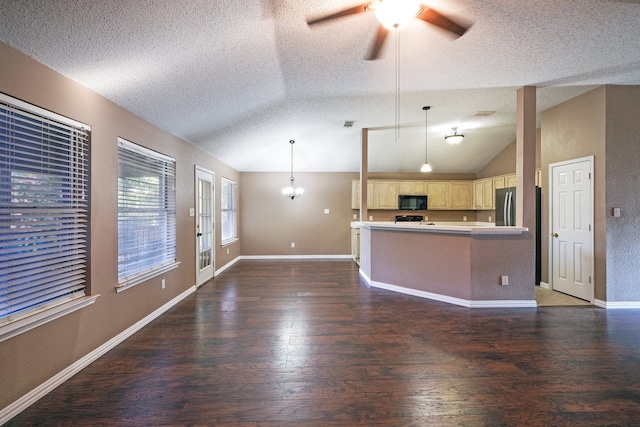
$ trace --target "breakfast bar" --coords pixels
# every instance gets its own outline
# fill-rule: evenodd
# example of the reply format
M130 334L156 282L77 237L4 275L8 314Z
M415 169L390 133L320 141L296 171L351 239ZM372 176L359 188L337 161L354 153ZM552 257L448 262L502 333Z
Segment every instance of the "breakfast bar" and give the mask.
M507 307L535 307L535 279L534 238L526 227L500 226L487 223L360 222L360 274L370 286L472 308Z

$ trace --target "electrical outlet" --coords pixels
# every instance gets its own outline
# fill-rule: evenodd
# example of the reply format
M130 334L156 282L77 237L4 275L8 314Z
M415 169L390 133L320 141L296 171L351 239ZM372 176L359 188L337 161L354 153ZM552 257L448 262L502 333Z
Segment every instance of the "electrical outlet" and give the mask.
M509 285L509 277L505 275L506 276L501 276L501 285L505 286L508 285Z
M463 221L467 222L465 221L467 221L467 216L463 216Z
M488 218L488 222L491 222L492 221L492 217L490 215Z
M353 219L357 219L357 214L353 214Z
M165 279L162 279L161 284L161 288L164 289L165 289L166 284Z
M229 255L230 251L229 252L229 248L226 249L226 254Z
M291 242L291 248L295 248L295 242Z
M373 221L373 216L369 216L369 221Z
M621 217L621 208L617 207L615 207L612 209L612 213L613 217Z

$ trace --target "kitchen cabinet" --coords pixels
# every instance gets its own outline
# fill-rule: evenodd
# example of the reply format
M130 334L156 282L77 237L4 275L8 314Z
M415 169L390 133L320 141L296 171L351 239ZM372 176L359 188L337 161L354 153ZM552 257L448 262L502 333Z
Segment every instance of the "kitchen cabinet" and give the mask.
M428 209L440 210L449 209L450 201L450 183L445 181L428 181L427 184L427 193L428 197L427 199Z
M450 184L451 192L450 203L449 208L456 210L469 210L473 208L472 183L471 181L451 181Z
M489 210L494 209L494 182L493 178L486 178L473 181L473 209L478 210Z
M382 180L375 180L373 183L373 194L374 204L373 209L398 209L398 187L399 189L398 181Z
M508 174L510 175L506 175L506 187L515 187L516 185L516 175L514 174Z
M353 227L351 230L351 254L353 259L357 264L360 260L360 229Z
M506 184L506 176L498 176L492 178L494 190L503 188L508 187Z
M424 195L428 194L427 191L427 181L402 180L404 181L399 181L399 190L398 195Z
M535 172L535 185L538 187L542 187L541 174L541 169L537 169Z
M360 209L360 180L352 180L352 200L351 204L353 209ZM375 200L374 195L374 184L370 179L367 183L367 198L368 196L367 205L367 209L373 209Z

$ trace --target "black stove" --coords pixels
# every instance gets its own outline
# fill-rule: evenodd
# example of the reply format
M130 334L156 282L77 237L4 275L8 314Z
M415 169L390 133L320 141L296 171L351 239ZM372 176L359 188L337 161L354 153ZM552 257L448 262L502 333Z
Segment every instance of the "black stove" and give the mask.
M396 215L395 218L395 223L400 222L420 222L424 220L424 217L421 215Z

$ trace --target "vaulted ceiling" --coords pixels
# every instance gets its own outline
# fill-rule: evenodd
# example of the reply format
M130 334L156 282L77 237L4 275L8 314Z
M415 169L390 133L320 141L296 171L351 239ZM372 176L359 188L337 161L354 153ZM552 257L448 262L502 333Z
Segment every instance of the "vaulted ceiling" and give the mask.
M296 171L358 171L361 128L370 128L370 171L416 172L424 161L425 135L425 105L429 105L427 138L430 162L437 172L477 172L515 138L515 89L524 85L538 86L538 112L603 84L640 85L640 0L426 0L422 3L471 26L465 35L455 40L442 30L417 19L388 37L377 61L364 60L378 26L373 12L354 15L309 28L305 20L359 4L351 0L158 0L136 1L72 0L3 0L0 10L0 40L95 91L159 127L190 142L240 171L287 171L290 166L290 140L294 138ZM456 125L467 137L458 147L446 144L443 137ZM356 121L353 128L343 128L344 121Z

